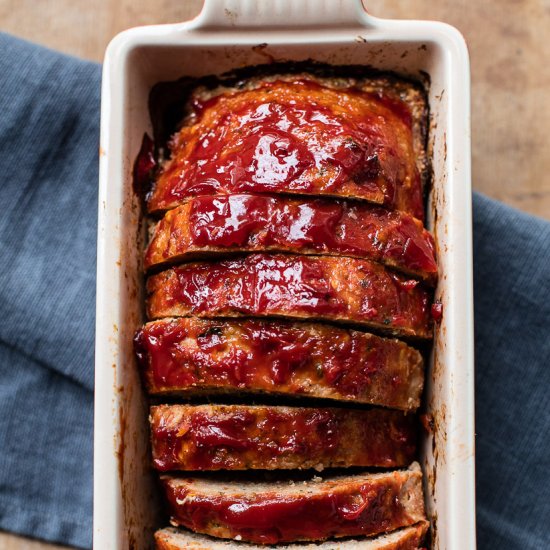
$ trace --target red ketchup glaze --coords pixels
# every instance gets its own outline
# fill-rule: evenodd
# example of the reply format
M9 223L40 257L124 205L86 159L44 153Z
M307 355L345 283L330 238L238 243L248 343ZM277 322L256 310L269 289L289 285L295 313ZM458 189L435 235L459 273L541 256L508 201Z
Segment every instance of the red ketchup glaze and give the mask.
M135 335L135 349L149 391L154 394L190 390L194 388L219 388L300 394L351 400L404 409L416 408L419 404L422 381L423 363L419 353L401 342L347 329L327 325L250 320L222 322L195 318L182 318L152 322L146 325Z
M415 417L398 411L383 410L359 411L341 409L311 408L220 406L176 406L153 407L151 411L151 428L154 464L160 471L177 470L260 469L364 466L393 467L404 466L413 460L416 449L417 426Z
M301 318L306 317L359 323L391 333L426 338L431 337L430 300L428 292L416 281L387 271L380 265L365 260L332 257L254 254L243 258L212 263L195 263L174 268L148 278L148 314L151 319L173 316L197 315L206 317L250 315L255 316L276 315Z
M242 540L262 544L274 544L299 540L321 540L332 537L371 535L414 523L405 511L400 500L401 483L384 481L384 483L356 483L352 490L333 489L313 496L288 496L276 493L238 498L231 495L192 495L192 491L184 487L171 487L164 482L173 522L202 533L212 524L221 526L224 530L224 536L234 538L240 535Z
M204 196L193 199L190 203L169 212L159 226L146 254L146 268L188 252L204 249L208 247L251 251L272 250L293 251L364 257L383 263L434 282L437 272L434 242L432 237L419 221L404 213L366 205L324 200L300 200L278 197L239 194L226 196Z
M200 422L200 415L194 415L182 420L177 425L169 420L169 415L163 416L153 408L151 429L153 445L153 458L155 467L160 470L167 471L173 469L185 469L178 466L181 462L179 455L181 451L181 440L191 433L197 450L194 459L187 462L190 470L210 469L206 466L208 462L212 463L212 457L208 460L209 456L214 454L216 448L230 449L234 452L243 452L253 444L244 437L247 429L254 420L254 416L246 411L239 411L231 418L222 419L216 423L204 421ZM201 455L205 455L201 461Z
M163 210L182 202L187 196L248 191L265 192L306 193L352 196L407 211L423 220L422 190L412 142L411 115L405 102L353 88L334 90L304 78L291 82L279 81L262 83L257 89L228 92L203 101L195 97L190 118L171 142L172 156L159 177L149 199L149 210Z
M440 301L436 301L432 304L431 309L431 314L433 319L435 323L440 323L441 320L443 315L443 305Z

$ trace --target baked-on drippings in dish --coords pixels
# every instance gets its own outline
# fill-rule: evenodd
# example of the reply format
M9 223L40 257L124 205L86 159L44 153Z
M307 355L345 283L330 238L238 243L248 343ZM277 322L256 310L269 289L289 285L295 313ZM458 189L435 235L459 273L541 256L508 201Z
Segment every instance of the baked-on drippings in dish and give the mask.
M152 213L173 207L193 195L242 192L277 192L351 197L405 211L423 220L422 182L416 159L413 141L412 114L406 102L390 97L382 91L365 91L359 88L335 89L306 78L260 82L254 89L228 90L213 97L195 95L187 119L170 143L171 157L158 176L148 200L148 208Z

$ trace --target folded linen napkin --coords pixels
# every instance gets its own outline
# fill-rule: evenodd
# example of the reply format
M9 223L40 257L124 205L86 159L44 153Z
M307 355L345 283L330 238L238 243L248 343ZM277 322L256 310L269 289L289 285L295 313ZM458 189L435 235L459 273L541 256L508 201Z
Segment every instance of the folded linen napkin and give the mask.
M93 357L95 302L95 264L96 248L100 67L0 34L0 262L0 529L86 548L91 546L92 495Z
M476 368L476 469L478 549L550 549L550 476L550 332L550 224L480 195L474 195L474 277Z
M0 34L0 172L4 178L0 188L0 261L0 511L0 529L84 548L91 547L92 499L92 415L95 257L100 67ZM549 431L550 340L547 325L550 314L550 224L476 194L474 198L476 353L478 537L480 549L537 549L550 547L550 533L546 524L550 516Z

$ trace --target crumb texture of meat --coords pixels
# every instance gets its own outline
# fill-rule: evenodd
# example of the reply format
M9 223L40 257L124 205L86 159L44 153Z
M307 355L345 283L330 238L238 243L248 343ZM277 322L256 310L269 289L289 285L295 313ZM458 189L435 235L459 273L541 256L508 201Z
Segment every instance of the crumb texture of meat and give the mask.
M383 535L358 539L334 540L312 544L298 544L278 545L279 550L419 550L429 527L429 522L421 521L411 527L405 527ZM156 550L182 550L186 549L199 550L226 550L230 548L236 549L235 541L218 540L185 530L171 527L159 530L155 534ZM264 550L267 546L248 544L242 549L251 550Z

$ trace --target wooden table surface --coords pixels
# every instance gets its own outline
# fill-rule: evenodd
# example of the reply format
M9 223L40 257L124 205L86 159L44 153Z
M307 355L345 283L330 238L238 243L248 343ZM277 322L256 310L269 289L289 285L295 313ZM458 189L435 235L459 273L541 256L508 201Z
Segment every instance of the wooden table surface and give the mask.
M546 40L550 27L550 4L549 0L423 0L365 0L370 13L381 17L443 20L455 26L464 34L469 46L472 69L472 120L473 184L475 189L524 210L550 219L550 160L548 136L550 131L550 40ZM203 0L90 0L83 2L68 0L0 0L0 30L88 59L101 61L106 46L112 37L121 30L137 25L183 21L197 15ZM0 533L0 548L7 550L41 550L62 548Z

